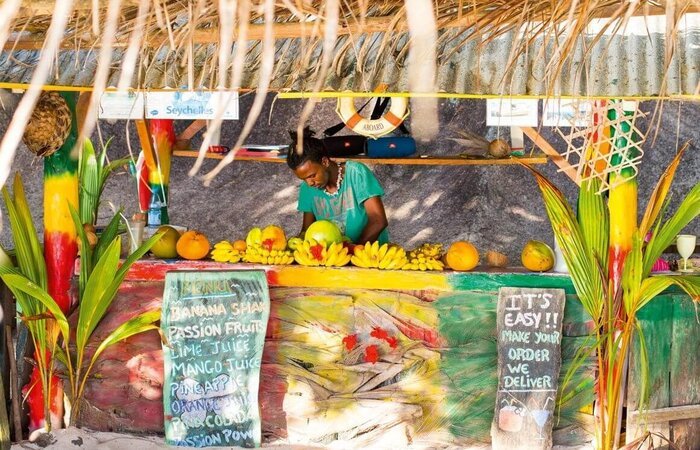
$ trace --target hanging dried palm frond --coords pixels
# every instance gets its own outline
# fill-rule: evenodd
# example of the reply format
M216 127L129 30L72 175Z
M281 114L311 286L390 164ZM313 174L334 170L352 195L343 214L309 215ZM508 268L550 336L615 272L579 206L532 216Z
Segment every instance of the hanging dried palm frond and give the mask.
M56 92L45 92L41 94L38 102L26 127L23 137L23 141L30 151L41 157L49 156L61 147L70 132L71 126L71 112L65 100Z

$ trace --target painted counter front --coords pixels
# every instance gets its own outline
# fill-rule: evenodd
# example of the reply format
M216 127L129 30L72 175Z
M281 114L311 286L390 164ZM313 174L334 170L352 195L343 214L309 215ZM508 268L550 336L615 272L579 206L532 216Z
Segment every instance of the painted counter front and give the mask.
M222 270L260 268L266 270L272 303L262 363L259 400L262 416L263 442L324 445L338 440L354 447L390 445L399 447L421 442L463 445L488 442L497 386L496 305L499 286L523 287L562 288L567 294L562 345L562 372L559 396L559 419L555 428L554 443L573 445L591 440L584 430L591 424L591 416L584 412L593 399L591 373L586 369L563 386L563 377L590 325L566 276L523 273L378 271L373 269L235 265L206 262L141 261L134 265L97 334L102 337L124 320L146 310L160 307L164 275L168 270ZM82 424L92 429L163 433L163 365L160 338L156 332L136 336L104 353L86 390L87 405L82 415Z

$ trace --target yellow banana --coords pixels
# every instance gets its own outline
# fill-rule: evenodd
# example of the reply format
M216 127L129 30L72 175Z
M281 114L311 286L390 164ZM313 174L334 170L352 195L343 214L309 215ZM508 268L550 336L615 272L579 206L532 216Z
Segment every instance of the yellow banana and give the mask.
M338 255L338 253L331 253L324 259L324 264L326 267L330 267L334 265L337 259Z
M381 261L386 255L389 249L387 242L379 247L378 254L378 260Z

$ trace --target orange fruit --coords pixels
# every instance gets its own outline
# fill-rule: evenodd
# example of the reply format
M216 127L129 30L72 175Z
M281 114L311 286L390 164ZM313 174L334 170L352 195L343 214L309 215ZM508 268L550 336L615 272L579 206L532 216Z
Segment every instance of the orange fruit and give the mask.
M232 243L232 245L233 249L242 252L246 250L247 246L246 242L243 240L237 240Z
M479 254L476 248L471 243L464 241L457 241L450 246L445 256L445 262L450 268L456 271L467 271L471 270L477 266L479 262Z
M184 232L177 242L176 249L178 254L183 258L190 260L198 260L208 256L210 249L210 243L205 235L195 230L192 230Z

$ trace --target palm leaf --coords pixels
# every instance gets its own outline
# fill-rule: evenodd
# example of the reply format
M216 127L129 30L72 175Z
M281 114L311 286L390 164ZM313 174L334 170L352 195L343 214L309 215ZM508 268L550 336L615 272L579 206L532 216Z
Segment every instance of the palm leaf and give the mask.
M608 269L609 239L609 215L603 194L599 194L601 181L595 178L582 182L579 194L577 213L577 218L587 245L596 259L602 273L607 275ZM604 292L598 292L596 296L602 296Z
M96 220L97 203L99 199L99 172L98 163L93 145L89 139L85 139L83 145L79 163L78 174L80 182L79 201L79 205L81 224L85 223L94 224Z
M657 183L646 208L640 227L642 237L646 235L656 221L664 203L675 175L676 170L684 153L689 146L687 141L664 172Z
M647 245L646 251L644 255L644 275L646 276L650 273L654 263L656 262L663 252L674 240L677 235L693 220L700 214L700 183L697 183L681 203L677 210L668 221L659 227L658 232L653 235Z
M0 275L0 276L8 287L15 293L20 292L28 295L28 296L37 300L52 314L54 319L57 323L60 331L65 342L69 342L70 336L68 321L58 305L50 295L43 289L23 275L8 273Z
M655 276L646 278L641 284L639 292L639 297L637 301L639 310L650 301L670 286L675 285L682 289L696 302L700 301L700 276Z
M75 226L78 237L80 241L80 262L79 291L80 297L81 299L85 290L87 281L92 270L93 252L91 248L86 234L81 222L79 214L69 202L69 210Z
M42 248L37 236L37 234L24 191L22 180L18 173L13 181L13 189L16 209L20 217L20 222L22 226L26 231L26 236L30 251L29 255L33 260L35 278L31 279L42 287L46 287L47 279L47 272Z
M152 310L141 314L133 318L122 324L109 334L100 344L91 358L90 366L96 361L101 353L109 347L123 340L140 333L153 329L158 330L159 328L155 323L159 321L161 317L161 310Z
M119 233L119 229L121 218L121 208L112 218L100 235L93 252L94 256L94 260L99 260L108 247Z
M76 344L79 354L83 351L90 336L99 322L103 317L113 298L109 293L109 287L116 274L119 262L119 255L121 248L121 239L118 237L113 241L104 254L97 262L86 284L80 304L80 311L76 331Z
M588 314L596 321L600 316L602 309L602 302L603 282L598 273L596 259L589 247L572 210L562 193L548 180L538 172L530 167L525 165L535 176L539 187L542 193L546 211L549 217L555 237L561 249L570 272L572 280L579 298Z

